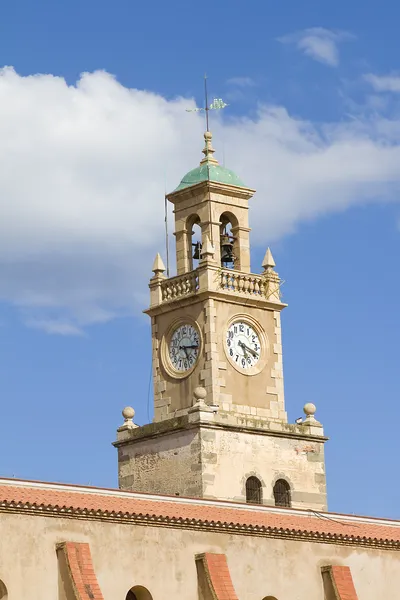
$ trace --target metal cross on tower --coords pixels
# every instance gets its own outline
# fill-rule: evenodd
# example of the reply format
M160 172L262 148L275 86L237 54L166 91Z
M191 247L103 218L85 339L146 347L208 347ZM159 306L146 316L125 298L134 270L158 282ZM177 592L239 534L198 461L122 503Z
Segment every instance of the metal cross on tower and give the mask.
M205 106L203 107L192 109L186 109L187 112L199 112L204 111L206 119L206 131L209 132L209 110L217 110L222 109L229 105L219 98L214 98L210 106L208 103L207 77L205 74L204 79L205 102Z

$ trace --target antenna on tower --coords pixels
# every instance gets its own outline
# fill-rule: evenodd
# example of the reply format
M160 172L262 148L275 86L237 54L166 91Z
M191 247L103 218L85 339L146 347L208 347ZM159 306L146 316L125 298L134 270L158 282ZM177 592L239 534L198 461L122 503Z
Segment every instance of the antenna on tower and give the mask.
M209 111L208 100L207 81L207 76L205 73L204 77L205 97L205 106L206 126L206 130L208 133L209 129L209 117L208 113Z
M166 174L165 177L165 189L164 206L164 210L165 232L166 253L167 271L167 277L169 278L170 274L169 265L169 243L168 222L168 215L167 194L167 189Z
M210 134L206 142L206 146L204 151L207 159L208 157L208 150L211 144L207 143L211 141L211 135L209 131L209 110L219 110L224 108L229 105L220 98L214 98L211 104L209 106L208 101L207 76L205 73L204 78L205 105L206 106L192 109L186 109L187 112L198 112L205 111L206 129L206 133ZM210 179L210 166L207 160L207 165L208 179Z

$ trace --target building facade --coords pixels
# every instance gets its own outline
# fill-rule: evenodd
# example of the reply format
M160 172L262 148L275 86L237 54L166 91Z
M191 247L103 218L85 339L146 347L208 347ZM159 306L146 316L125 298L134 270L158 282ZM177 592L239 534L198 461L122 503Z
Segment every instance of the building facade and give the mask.
M324 453L325 436L313 404L304 405L305 417L290 424L285 410L280 315L285 306L281 301L280 281L270 249L266 251L260 273L251 272L250 257L249 201L255 192L215 160L210 132L205 133L204 157L199 166L188 173L168 199L174 205L177 275L169 277L160 255L156 257L150 282L150 306L146 311L151 320L154 394L154 422L141 426L135 425L133 407L123 409L124 422L117 430L119 489L114 490L0 479L0 600L228 600L367 600L400 598L400 522L328 513Z

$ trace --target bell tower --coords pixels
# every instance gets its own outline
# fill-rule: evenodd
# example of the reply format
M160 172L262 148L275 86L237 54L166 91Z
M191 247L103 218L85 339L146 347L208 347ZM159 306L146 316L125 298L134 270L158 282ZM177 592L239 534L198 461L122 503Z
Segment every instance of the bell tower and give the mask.
M207 130L201 164L185 175L176 189L166 197L174 206L177 275L165 277L165 268L160 255L156 257L150 282L150 307L145 311L151 318L154 401L154 422L138 428L124 412L125 423L119 428L115 445L118 449L120 487L140 491L304 507L316 510L327 509L323 445L326 440L321 425L314 417L315 407L310 403L305 406L306 419L290 425L285 412L280 314L286 305L281 301L279 276L270 250L266 250L261 273L252 273L250 263L249 201L254 193L231 171L220 165L214 156L211 133Z

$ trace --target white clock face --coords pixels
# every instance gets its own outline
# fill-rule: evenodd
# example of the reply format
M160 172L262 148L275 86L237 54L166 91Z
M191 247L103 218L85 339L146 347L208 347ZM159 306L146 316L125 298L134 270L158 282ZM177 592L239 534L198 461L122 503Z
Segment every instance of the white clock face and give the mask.
M190 324L182 324L174 330L169 343L169 358L174 369L179 372L189 371L195 364L199 355L199 347L200 343L199 338L199 334L196 328Z
M260 358L261 348L261 344L259 336L253 327L244 321L237 321L232 324L227 331L226 340L226 346L228 354L233 362L239 367L244 370L254 367L258 362Z

